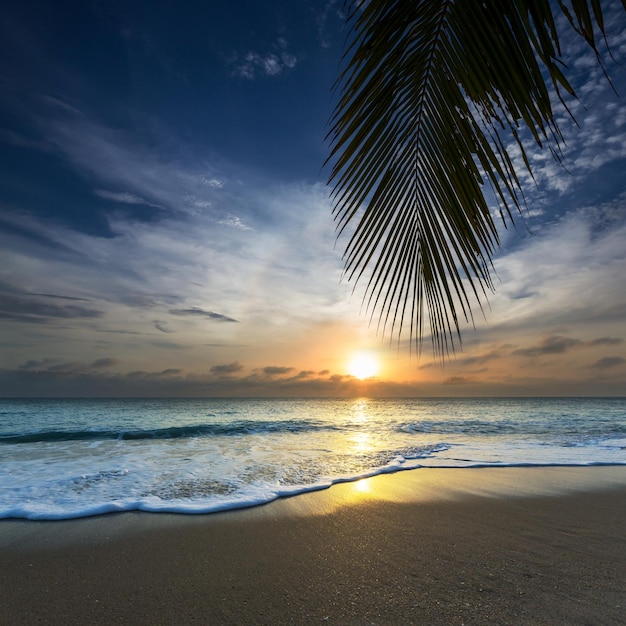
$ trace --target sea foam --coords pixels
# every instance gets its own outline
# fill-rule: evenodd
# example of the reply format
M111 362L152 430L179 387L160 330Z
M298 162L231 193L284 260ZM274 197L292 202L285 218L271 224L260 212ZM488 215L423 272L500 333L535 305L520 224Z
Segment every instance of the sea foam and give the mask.
M62 519L131 510L184 513L205 513L258 505L276 499L378 474L427 467L469 467L626 465L626 401L622 399L372 400L4 400L0 401L0 518Z

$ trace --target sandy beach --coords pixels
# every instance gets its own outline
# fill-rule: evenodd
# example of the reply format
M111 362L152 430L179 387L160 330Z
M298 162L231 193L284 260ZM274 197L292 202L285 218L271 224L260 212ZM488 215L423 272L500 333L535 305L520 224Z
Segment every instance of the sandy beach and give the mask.
M626 467L565 468L422 469L380 476L274 502L263 507L203 516L131 513L57 522L0 521L0 624L558 624L577 625L624 624L626 612Z

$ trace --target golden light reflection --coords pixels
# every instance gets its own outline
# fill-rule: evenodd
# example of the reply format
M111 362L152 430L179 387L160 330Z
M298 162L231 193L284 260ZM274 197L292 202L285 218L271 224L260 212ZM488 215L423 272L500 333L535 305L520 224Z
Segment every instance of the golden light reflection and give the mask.
M371 481L366 478L357 481L353 483L353 489L355 494L362 495L371 493Z
M371 434L363 432L353 433L352 438L353 445L352 452L355 453L361 453L371 449Z
M352 408L351 406L353 415L357 421L362 422L366 422L369 418L369 400L366 398L360 398L353 401Z
M371 449L371 432L358 430L350 434L351 443L353 444L352 452L357 453L362 453L370 449ZM368 411L369 401L365 398L361 398L354 401L352 405L352 409L353 423L357 426L364 424L368 421L370 416Z

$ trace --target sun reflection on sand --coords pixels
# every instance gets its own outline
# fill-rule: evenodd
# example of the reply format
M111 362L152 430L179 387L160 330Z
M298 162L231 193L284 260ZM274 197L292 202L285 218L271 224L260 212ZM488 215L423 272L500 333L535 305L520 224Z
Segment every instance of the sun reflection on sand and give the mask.
M363 494L371 494L372 488L372 484L370 480L366 478L367 479L361 479L351 484L355 493L360 495Z

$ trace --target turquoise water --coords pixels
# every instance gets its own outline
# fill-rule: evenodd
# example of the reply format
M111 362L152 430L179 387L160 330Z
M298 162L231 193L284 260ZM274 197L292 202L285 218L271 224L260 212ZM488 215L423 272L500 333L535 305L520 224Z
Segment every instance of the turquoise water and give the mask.
M586 399L258 399L108 399L0 400L0 518L59 519L130 510L202 513L261 504L282 496L323 488L333 483L388 472L425 467L518 466L531 465L626 465L626 398Z

